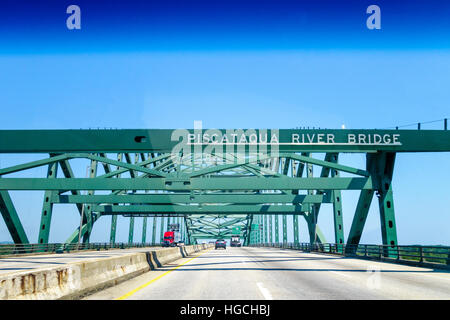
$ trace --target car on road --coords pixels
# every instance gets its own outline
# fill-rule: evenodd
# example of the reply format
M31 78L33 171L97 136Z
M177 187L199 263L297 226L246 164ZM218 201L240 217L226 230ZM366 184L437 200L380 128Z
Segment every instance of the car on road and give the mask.
M216 239L215 246L216 251L219 247L220 248L226 249L226 241L223 239L218 239L217 241Z
M233 235L231 236L230 247L241 247L240 236L236 235Z

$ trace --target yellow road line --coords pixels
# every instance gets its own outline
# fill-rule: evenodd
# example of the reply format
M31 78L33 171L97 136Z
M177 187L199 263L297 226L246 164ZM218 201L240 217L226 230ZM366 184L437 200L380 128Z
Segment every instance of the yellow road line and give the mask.
M209 249L204 252L192 258L162 274L146 283L129 292L124 295L120 297L115 299L116 300L122 300L126 299L138 291L146 287L152 283L156 281L166 275L170 273L180 267L186 264L196 258L211 250L212 249Z

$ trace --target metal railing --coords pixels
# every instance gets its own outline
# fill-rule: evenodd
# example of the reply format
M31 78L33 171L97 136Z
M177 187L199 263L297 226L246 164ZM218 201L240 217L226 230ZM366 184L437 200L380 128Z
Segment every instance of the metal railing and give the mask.
M356 245L348 244L316 243L317 244L303 243L263 243L249 245L256 247L272 247L299 250L307 252L319 252L354 257L369 258L379 260L386 260L404 262L409 262L419 264L433 264L450 266L450 247L446 246L430 246L408 245L380 245L360 244Z
M0 245L0 256L10 255L25 254L48 253L61 253L74 251L89 250L98 250L120 249L161 246L159 243L87 243L74 244L72 243L50 243L48 244L4 244Z

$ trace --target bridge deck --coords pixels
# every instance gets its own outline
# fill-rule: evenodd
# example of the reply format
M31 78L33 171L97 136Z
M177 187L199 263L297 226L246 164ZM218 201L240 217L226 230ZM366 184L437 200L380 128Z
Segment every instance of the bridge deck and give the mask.
M329 255L301 253L297 251L268 248L254 248L245 247L222 250L207 250L194 259L190 257L181 259L163 267L87 297L85 299L116 299L130 293L127 299L162 299L166 300L189 299L209 300L214 299L327 299L450 299L450 272L443 270L437 270ZM141 285L145 287L136 291Z

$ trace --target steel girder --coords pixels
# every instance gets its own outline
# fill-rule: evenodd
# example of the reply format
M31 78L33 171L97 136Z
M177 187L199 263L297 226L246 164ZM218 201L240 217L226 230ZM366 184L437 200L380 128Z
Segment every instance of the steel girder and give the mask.
M29 243L28 239L22 224L13 203L9 194L7 191L0 191L0 211L7 227L14 242L15 243L20 243L25 244Z
M199 130L192 129L186 130L160 129L132 129L130 130L0 130L0 153L68 153L72 152L107 153L134 153L151 152L170 153L179 143L181 139L188 139L189 135L200 135L199 146L194 140L192 146L197 146L200 153L210 145L205 142L204 135L207 129ZM373 130L359 129L353 130L305 129L277 129L261 130L254 130L255 135L266 135L270 137L276 135L276 141L268 140L264 143L268 148L276 146L280 152L358 152L362 153L373 152L438 152L450 150L450 131L444 130ZM230 135L237 134L250 133L247 129L219 129L215 132L230 141ZM246 148L251 144L247 138ZM239 147L240 143L234 143L235 147Z

